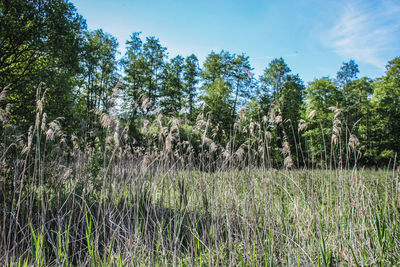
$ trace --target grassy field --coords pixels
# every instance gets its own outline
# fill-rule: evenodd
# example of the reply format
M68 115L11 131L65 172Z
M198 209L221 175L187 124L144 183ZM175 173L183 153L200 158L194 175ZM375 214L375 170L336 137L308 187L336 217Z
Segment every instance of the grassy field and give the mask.
M400 246L399 169L396 159L383 170L369 170L357 167L351 168L331 153L331 161L301 169L292 167L290 150L282 148L285 160L281 170L274 169L268 153L271 149L269 142L261 143L264 152L256 157L253 152L261 141L250 139L235 149L225 149L217 159L213 152L224 149L206 136L204 129L202 149L196 156L191 147L179 139L179 123L174 119L169 127L159 133L159 150L152 147L130 147L126 137L126 132L114 117L101 115L101 123L106 134L104 141L89 145L72 136L68 141L57 121L47 122L38 102L37 119L25 138L16 132L11 125L3 125L0 147L0 265L5 266L250 266L388 266L400 265ZM250 165L261 157L264 166ZM353 145L355 164L357 160L355 145Z
M94 183L95 179L85 179L84 164L80 170L78 165L71 179L65 178L50 186L34 187L23 196L15 197L15 210L10 214L3 214L1 262L9 266L29 265L42 266L52 265L73 266L161 266L168 265L191 266L214 266L218 265L245 266L317 266L342 266L399 265L400 245L399 170L358 170L338 171L334 170L262 171L256 169L208 173L193 171L178 171L137 174L127 171L125 180L115 179L122 176L114 172L113 178Z

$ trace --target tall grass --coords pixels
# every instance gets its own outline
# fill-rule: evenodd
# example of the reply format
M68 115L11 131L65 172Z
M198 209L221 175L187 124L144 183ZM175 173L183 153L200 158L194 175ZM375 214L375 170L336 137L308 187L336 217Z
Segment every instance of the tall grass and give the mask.
M233 266L280 266L400 265L400 247L399 170L396 161L385 170L367 170L360 168L344 169L343 162L332 153L330 166L325 168L291 169L294 164L288 142L283 141L280 150L285 159L284 168L278 170L273 168L270 129L281 121L274 115L246 128L238 122L234 130L248 133L248 139L239 144L233 140L223 147L214 140L209 120L203 115L196 125L198 135L184 140L182 136L182 119L175 118L166 126L160 116L150 127L157 127L154 137L158 139L158 146L129 147L127 131L116 118L108 114L97 114L105 133L105 141L91 146L75 137L66 137L57 120L47 122L43 107L45 95L39 88L37 95L37 120L26 135L17 136L4 116L0 157L1 167L1 218L0 265L11 266L161 266L167 265L198 266L228 265ZM348 144L357 162L356 140ZM194 152L194 143L201 142L201 151ZM332 152L339 147L332 137ZM297 153L303 153L300 146Z

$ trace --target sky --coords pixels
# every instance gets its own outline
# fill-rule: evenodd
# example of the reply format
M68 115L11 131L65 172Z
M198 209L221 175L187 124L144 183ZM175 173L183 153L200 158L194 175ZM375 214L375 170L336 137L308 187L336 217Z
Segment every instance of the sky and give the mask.
M400 0L256 0L70 0L85 19L90 30L101 29L117 38L120 45L119 50L122 56L126 47L125 43L133 32L142 32L141 37L154 36L160 40L161 45L167 48L169 58L179 55L187 56L194 53L202 63L211 51L220 52L222 49L231 53L248 55L256 77L261 75L272 59L282 57L294 74L298 74L306 84L316 78L327 77L335 78L342 63L354 59L360 70L359 77L377 78L384 75L387 62L400 55Z

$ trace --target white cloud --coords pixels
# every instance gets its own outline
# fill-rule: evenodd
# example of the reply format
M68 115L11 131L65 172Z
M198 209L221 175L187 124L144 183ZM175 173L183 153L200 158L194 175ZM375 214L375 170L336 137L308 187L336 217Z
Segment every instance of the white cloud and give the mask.
M353 1L343 5L342 11L339 11L339 18L336 23L330 30L325 41L338 55L354 59L361 62L367 63L376 67L383 69L387 61L388 54L393 54L394 51L399 52L400 45L400 2L395 0L388 0L384 1L369 1L369 4L364 1Z

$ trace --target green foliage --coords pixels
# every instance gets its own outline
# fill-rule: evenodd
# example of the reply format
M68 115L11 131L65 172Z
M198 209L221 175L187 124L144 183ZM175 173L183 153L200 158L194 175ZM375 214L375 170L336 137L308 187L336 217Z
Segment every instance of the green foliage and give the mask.
M252 70L250 64L249 57L243 54L241 55L234 55L230 63L231 73L231 77L228 79L231 81L231 85L234 92L233 114L235 114L237 110L237 107L241 107L246 103L248 98L252 95L252 90L255 85L250 71Z
M125 43L128 45L124 58L120 61L126 74L124 78L125 83L123 91L124 99L123 106L130 122L136 119L137 116L146 114L151 110L159 107L160 98L163 97L162 107L168 112L177 108L169 105L176 104L176 99L173 94L177 92L181 93L182 87L182 63L180 58L176 58L175 63L167 66L166 61L166 48L161 45L158 39L154 37L147 37L145 43L141 40L139 31L131 34L131 39Z
M229 77L230 63L232 56L229 52L223 50L219 53L211 52L207 57L203 65L203 70L200 74L205 84L209 85L216 81L216 80L221 78L226 79Z
M204 104L204 113L209 115L211 120L214 125L220 125L222 132L218 135L217 140L223 140L220 138L227 138L229 133L230 127L233 123L231 113L232 115L233 105L232 101L230 98L230 94L232 91L230 84L223 79L224 78L219 78L209 85L204 88L205 93L202 97Z
M357 78L358 66L353 60L342 64L335 80L328 78L317 79L305 86L299 75L293 75L283 58L271 60L258 82L253 76L249 56L223 51L210 53L201 67L196 56L168 58L167 50L155 36L141 39L139 32L133 33L127 43L127 50L121 61L117 61L118 43L115 37L100 30L87 31L85 22L68 0L5 0L0 2L0 217L0 264L8 266L59 266L194 265L272 266L347 265L399 265L400 221L398 206L398 153L400 149L400 57L388 62L386 74L379 79ZM374 171L357 168L361 166L389 166L392 170Z
M306 95L308 102L306 113L304 117L307 118L307 131L303 134L305 135L309 153L311 153L311 162L320 162L327 163L330 157L329 157L333 142L332 135L332 125L334 117L333 111L329 108L336 107L340 93L335 83L330 78L321 78L323 79L314 80L306 89ZM339 118L338 116L337 125L338 131L341 131ZM340 136L336 136L335 138L340 138Z
M183 81L184 59L182 56L179 55L171 59L170 63L166 64L166 65L163 71L163 84L161 89L161 93L160 106L164 114L168 114L172 115L176 114L181 110L184 105L184 85Z
M350 82L347 86L348 94L348 105L345 107L348 124L348 131L357 136L359 140L359 149L363 156L360 160L362 164L371 166L379 163L374 158L376 157L373 146L374 141L373 140L372 130L374 127L375 115L373 109L373 105L371 102L371 97L374 89L374 85L371 79L365 77Z
M143 58L146 65L144 72L144 76L145 83L144 90L148 99L149 99L152 105L155 105L159 94L161 85L162 77L162 73L165 66L165 62L166 54L165 55L166 48L161 45L158 39L154 37L147 37L146 41L143 45Z
M287 74L291 72L290 68L286 64L282 58L278 58L280 59L275 59L271 61L269 65L265 70L263 76L260 77L260 80L262 83L261 89L266 93L272 96L273 99L275 100L279 98L279 95L283 88Z
M372 98L372 103L376 116L374 119L375 126L372 133L375 138L373 146L374 146L376 151L378 160L382 160L386 162L396 153L398 153L400 148L400 126L398 122L400 117L400 59L399 57L389 62L385 76L377 82Z
M118 44L116 38L100 30L85 33L85 41L84 52L82 56L82 72L79 78L80 83L75 95L76 99L75 112L76 121L79 121L79 125L75 124L75 128L79 131L79 136L84 136L87 141L93 145L95 137L103 138L101 131L101 127L97 122L96 117L101 111L110 112L115 103L114 94L118 82L119 76L117 72L118 66L116 56Z
M146 66L142 53L142 49L143 43L139 36L141 34L137 32L131 35L131 39L126 42L127 48L124 58L121 60L121 64L124 69L125 74L124 81L125 81L123 93L124 93L124 106L128 113L130 118L134 118L138 112L139 106L139 100L144 92L144 86L145 78L144 73Z
M337 73L337 79L339 86L345 89L346 91L346 87L348 83L357 78L357 73L359 73L358 65L356 64L354 60L350 60L349 62L344 62L341 67L339 71Z
M86 101L87 110L97 109L108 110L112 107L111 99L112 91L118 80L116 55L118 44L116 38L100 30L94 30L96 31L86 33L86 40L85 49L83 57L84 77L83 91L82 94Z
M189 119L193 121L194 119L194 112L195 104L197 100L197 85L199 81L198 77L199 77L200 70L198 60L196 56L193 54L185 58L184 72L183 76L186 107L188 108L189 115Z
M37 88L46 88L44 109L39 112L49 121L57 120L67 135L75 135L96 150L97 137L99 143L104 144L108 129L103 114L117 115L115 120L127 128L127 142L132 151L142 145L149 145L154 149L161 149L166 146L158 144L157 140L166 140L165 125L159 128L157 120L159 114L163 115L165 120L171 122L177 117L187 130L203 121L208 122L203 138L215 137L212 155L221 158L224 151L232 157L237 151L255 155L253 159L257 162L267 149L275 164L280 167L284 162L294 162L296 167L308 166L312 163L325 164L343 164L346 169L357 163L370 166L387 164L400 151L398 119L399 115L399 57L390 61L384 77L374 80L365 77L358 79L359 68L354 59L344 62L337 73L336 79L323 78L317 79L305 86L299 75L294 75L283 58L272 59L258 80L253 77L250 58L244 54L235 54L222 50L218 53L213 51L207 56L202 67L194 54L185 58L179 55L169 60L167 50L154 35L142 39L139 32L134 32L126 43L126 51L121 60L117 61L118 43L115 37L100 30L87 31L85 22L68 0L38 1L7 0L0 3L0 40L2 47L0 54L0 88L7 88L6 100L0 103L1 118L7 114L7 125L14 125L22 133L35 123L38 104ZM246 142L262 144L257 152L251 151ZM267 135L252 136L255 125ZM201 143L194 151L212 148ZM150 135L146 131L145 122L150 126ZM150 136L156 140L147 140Z
M64 0L40 1L9 0L0 2L0 39L2 46L0 54L0 89L10 84L8 100L11 106L12 122L25 129L34 121L36 90L40 83L44 83L48 89L48 103L46 113L51 120L65 115L64 126L68 126L71 122L73 117L73 99L72 88L76 85L75 78L79 71L79 59L83 46L83 35L86 25L82 17L76 11L72 4Z

